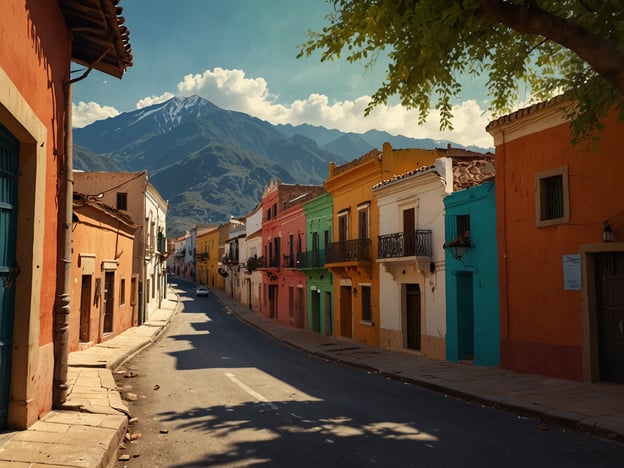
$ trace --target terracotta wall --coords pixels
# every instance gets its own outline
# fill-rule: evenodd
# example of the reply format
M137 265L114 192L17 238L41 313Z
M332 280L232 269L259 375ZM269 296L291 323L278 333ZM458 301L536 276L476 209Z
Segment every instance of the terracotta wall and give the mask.
M624 126L611 119L599 142L584 143L574 146L570 144L570 134L566 123L540 130L538 125L530 133L497 145L496 160L497 237L499 244L499 274L501 293L501 366L511 369L577 380L582 380L582 349L583 343L582 290L564 290L562 255L578 254L582 245L600 243L604 220L609 219L620 239L624 233L624 218L623 214L624 186L620 178L624 170L624 160L621 156L621 136ZM570 209L570 223L536 228L536 173L561 166L567 166L568 174Z
M91 285L90 303L89 340L84 346L89 346L107 340L132 327L133 307L138 307L138 303L132 304L134 297L131 290L132 281L132 265L134 234L133 230L100 210L88 207L74 209L79 221L74 223L72 239L72 249L71 306L69 336L69 352L74 351L80 348L79 332L80 334L81 295L83 275L90 275ZM117 260L117 267L114 271L113 331L105 334L103 327L104 319L103 303L104 275L103 266L105 262L110 264ZM101 295L96 296L96 281L101 280ZM89 265L89 258L93 258L93 270ZM124 279L124 292L120 290Z
M57 280L57 246L58 172L64 161L65 81L68 77L71 50L69 34L57 3L16 0L7 0L2 3L3 12L0 18L0 121L20 142L20 165L18 227L16 253L21 272L16 281L16 299L11 384L11 400L9 404L9 424L13 427L27 427L48 411L52 404L53 340L53 317Z

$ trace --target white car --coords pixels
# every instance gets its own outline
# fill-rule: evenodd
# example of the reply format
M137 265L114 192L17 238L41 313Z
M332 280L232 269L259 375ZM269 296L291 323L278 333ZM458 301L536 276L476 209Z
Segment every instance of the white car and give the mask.
M195 289L195 296L208 296L209 294L209 290L206 286L200 285Z

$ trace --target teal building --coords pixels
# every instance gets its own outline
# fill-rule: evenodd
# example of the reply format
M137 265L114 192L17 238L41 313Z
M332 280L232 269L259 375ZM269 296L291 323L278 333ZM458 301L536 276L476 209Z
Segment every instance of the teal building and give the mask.
M307 275L307 329L325 335L333 335L333 284L334 278L332 273L324 267L325 263L325 249L332 241L332 214L333 206L331 194L326 193L302 205L306 218L306 251L299 254L298 263L298 269Z
M447 332L446 339L446 359L450 361L472 360L475 365L495 366L500 364L500 332L496 218L495 185L492 180L476 186L452 193L444 198L445 214L446 309Z

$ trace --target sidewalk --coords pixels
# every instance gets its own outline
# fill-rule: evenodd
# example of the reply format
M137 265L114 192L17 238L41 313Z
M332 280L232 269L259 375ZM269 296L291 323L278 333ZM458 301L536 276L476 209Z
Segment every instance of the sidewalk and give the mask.
M585 384L490 368L432 360L410 352L395 351L365 346L351 341L286 327L266 318L237 302L222 290L211 289L211 294L229 311L247 323L290 345L317 357L360 368L390 378L429 388L449 395L535 419L544 424L576 430L580 432L624 442L624 386L612 384ZM153 342L167 325L180 306L174 290L170 288L160 310L153 314L151 320L139 327L133 328L110 340L83 351L69 353L69 394L64 409L53 411L25 431L16 432L3 444L4 437L0 437L0 468L53 467L109 467L116 459L117 450L125 435L128 422L128 408L119 393L112 372L127 359Z
M109 340L82 351L73 352L68 355L68 398L62 409L51 411L27 430L0 435L0 467L22 468L65 467L104 468L112 465L116 460L117 451L125 436L128 423L129 411L118 390L112 373L126 360L154 341L168 324L172 316L179 311L180 301L174 289L168 287L168 298L163 300L160 309L151 314L151 319L140 326L132 328Z

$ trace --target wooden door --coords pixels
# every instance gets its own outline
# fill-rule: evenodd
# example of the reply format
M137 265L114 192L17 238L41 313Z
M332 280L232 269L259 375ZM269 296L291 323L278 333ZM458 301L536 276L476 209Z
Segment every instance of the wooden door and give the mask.
M407 284L406 287L405 297L406 313L406 336L407 348L415 350L421 350L421 308L420 289L419 284Z
M624 253L620 252L604 253L596 255L597 330L598 334L598 353L600 380L618 383L624 383Z
M353 337L353 323L352 316L353 316L352 305L351 286L340 286L340 323L341 325L340 330L341 336L351 338Z
M404 249L404 256L412 256L416 255L415 221L415 208L411 208L403 211L403 227Z
M104 333L112 333L113 331L114 298L114 272L105 272L104 285L104 296L103 294L104 302L103 306L104 314Z
M91 307L91 291L92 275L82 275L81 291L80 314L80 319L79 340L82 342L90 342L90 329Z

